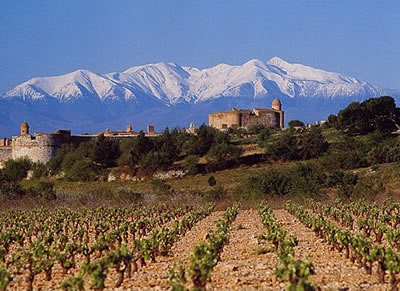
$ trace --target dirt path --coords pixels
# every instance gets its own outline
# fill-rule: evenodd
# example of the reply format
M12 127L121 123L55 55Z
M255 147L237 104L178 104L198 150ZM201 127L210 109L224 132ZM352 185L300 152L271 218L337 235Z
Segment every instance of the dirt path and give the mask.
M257 210L241 210L232 225L231 230L230 242L225 247L221 256L221 260L214 269L212 275L212 280L207 286L207 290L250 290L254 289L263 290L280 290L279 282L275 282L274 270L278 259L274 252L260 255L256 255L255 252L259 247L256 236L265 231Z
M299 241L299 244L296 248L296 257L303 258L309 258L312 262L315 268L316 274L310 277L310 281L316 286L320 287L324 290L336 290L339 288L349 288L349 290L386 290L390 289L388 284L379 284L377 274L367 275L364 270L351 262L335 250L332 251L327 243L323 243L321 239L317 238L313 231L307 228L299 221L285 210L274 210L276 219L281 222L282 226L290 232L295 234Z
M157 262L148 264L146 267L140 268L138 272L133 274L131 279L126 279L123 284L123 290L166 290L171 289L168 280L168 272L175 262L180 261L188 261L189 258L196 244L204 239L209 229L214 227L217 220L222 217L223 211L217 211L219 212L214 212L194 226L191 231L187 232L172 248L172 256L168 257L157 257ZM111 287L110 290L114 290Z

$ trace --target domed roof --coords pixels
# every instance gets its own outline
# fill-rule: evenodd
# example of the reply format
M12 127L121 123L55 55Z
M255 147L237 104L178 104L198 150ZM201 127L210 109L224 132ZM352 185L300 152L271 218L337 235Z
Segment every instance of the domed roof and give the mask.
M21 124L21 128L24 127L25 128L29 128L29 126L27 122L25 121Z
M280 100L277 98L275 98L272 103L272 106L276 105L281 106L282 105Z

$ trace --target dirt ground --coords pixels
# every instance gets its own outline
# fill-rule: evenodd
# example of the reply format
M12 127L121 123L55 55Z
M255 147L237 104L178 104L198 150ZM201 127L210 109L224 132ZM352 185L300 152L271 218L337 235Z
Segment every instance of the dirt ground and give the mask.
M278 259L270 245L261 245L269 250L263 254L257 253L261 246L258 242L257 236L265 231L256 209L241 210L231 226L230 242L224 247L220 260L213 270L210 282L207 285L207 290L285 290L286 285L281 282L277 282L274 274ZM274 210L275 216L282 226L298 238L299 243L295 250L295 256L299 258L309 258L315 267L316 274L309 277L312 284L322 290L389 290L388 284L379 284L377 274L369 275L359 266L351 262L320 239L293 216L283 209ZM169 290L168 273L176 261L181 261L188 266L190 256L196 245L203 240L210 229L214 228L217 220L222 217L223 211L216 211L199 222L175 243L169 256L158 256L155 263L151 263L132 274L132 278L126 278L119 290ZM61 272L61 268L55 267L52 282L44 282L44 275L40 274L35 281L34 290L57 290L65 277ZM10 285L8 290L23 290L27 287L22 276L18 276ZM106 282L107 290L118 290L112 287L117 278L114 270L110 270ZM85 286L90 286L88 281Z

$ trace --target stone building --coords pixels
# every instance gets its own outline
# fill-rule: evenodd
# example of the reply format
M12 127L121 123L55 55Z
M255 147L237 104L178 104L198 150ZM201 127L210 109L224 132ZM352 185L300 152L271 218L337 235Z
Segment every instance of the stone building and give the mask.
M85 142L87 142L99 136L100 134L71 135L71 130L58 130L53 133L40 133L30 134L30 128L27 122L24 121L20 127L20 135L16 136L13 136L11 140L5 138L0 140L0 169L4 164L4 162L10 159L17 159L26 157L35 162L47 163L51 158L55 157L59 148L65 143L79 144ZM134 138L139 134L134 131L131 125L128 125L125 131L110 131L108 128L104 133L104 137L122 140L126 138ZM145 136L154 137L160 136L154 130L154 126L149 125Z
M275 98L272 103L272 109L264 108L259 109L255 108L251 110L249 109L238 109L234 108L230 111L217 112L209 114L209 126L222 130L230 128L247 128L254 125L263 125L266 127L284 129L284 113L282 110L282 105L279 99Z
M50 159L56 155L57 151L63 143L68 143L71 139L71 130L58 130L54 133L36 133L32 136L29 132L29 126L26 122L22 122L20 136L12 136L12 159L16 159L26 157L30 158L34 162L40 162L47 163Z

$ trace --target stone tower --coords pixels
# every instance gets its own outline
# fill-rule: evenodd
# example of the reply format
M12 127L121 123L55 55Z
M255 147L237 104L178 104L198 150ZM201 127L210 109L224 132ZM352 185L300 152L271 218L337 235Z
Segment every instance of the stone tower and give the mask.
M132 133L133 131L133 129L131 125L128 125L126 129L127 134L128 133Z
M281 111L281 107L282 107L281 101L277 98L275 98L272 103L272 109L279 111Z
M20 134L21 136L25 135L29 135L29 126L27 122L25 121L21 124L20 129Z

